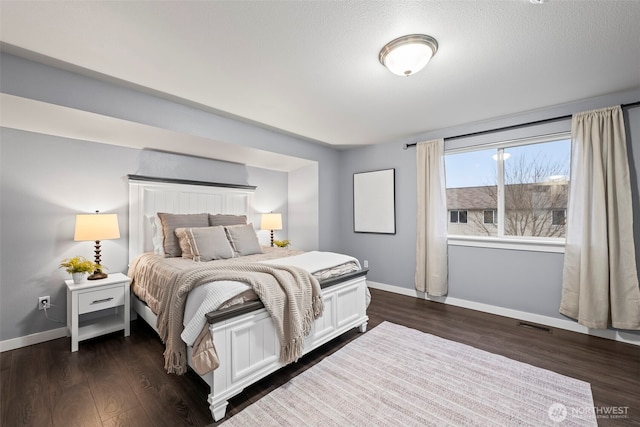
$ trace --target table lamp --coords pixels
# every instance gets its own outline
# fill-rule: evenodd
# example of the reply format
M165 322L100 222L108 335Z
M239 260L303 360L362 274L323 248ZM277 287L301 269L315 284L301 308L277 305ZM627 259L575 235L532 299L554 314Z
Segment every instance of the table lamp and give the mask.
M260 225L261 230L270 230L270 244L272 248L274 245L274 230L282 230L282 217L280 213L263 213L261 219L261 227Z
M95 262L97 266L93 274L86 279L93 280L106 278L108 275L102 271L101 260L101 248L100 241L120 238L118 222L116 214L101 214L97 210L95 214L78 214L76 217L74 241L95 241Z

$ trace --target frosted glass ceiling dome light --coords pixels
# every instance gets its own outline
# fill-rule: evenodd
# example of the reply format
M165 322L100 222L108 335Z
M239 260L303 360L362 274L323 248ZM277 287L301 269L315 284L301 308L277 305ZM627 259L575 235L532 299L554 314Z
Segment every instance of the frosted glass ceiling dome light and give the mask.
M424 68L437 51L438 47L437 40L430 36L419 34L413 34L400 37L390 42L381 49L379 56L379 61L393 73L402 76L408 76L414 74Z

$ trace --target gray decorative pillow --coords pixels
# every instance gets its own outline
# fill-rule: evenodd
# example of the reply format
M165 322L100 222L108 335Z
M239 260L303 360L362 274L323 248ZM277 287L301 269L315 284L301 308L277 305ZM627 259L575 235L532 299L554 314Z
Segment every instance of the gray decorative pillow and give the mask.
M213 214L209 214L209 226L219 226L242 225L247 225L247 219L246 215Z
M240 256L263 253L263 252L252 224L245 225L224 226L228 238L235 252Z
M181 250L178 239L175 233L175 228L204 227L208 227L209 225L207 213L195 214L183 214L157 213L158 216L162 224L164 238L163 239L163 245L165 257L181 257Z
M220 226L212 227L177 228L175 232L179 240L182 251L183 258L190 258L196 261L209 261L217 259L225 259L234 257L234 252L227 238L224 228Z

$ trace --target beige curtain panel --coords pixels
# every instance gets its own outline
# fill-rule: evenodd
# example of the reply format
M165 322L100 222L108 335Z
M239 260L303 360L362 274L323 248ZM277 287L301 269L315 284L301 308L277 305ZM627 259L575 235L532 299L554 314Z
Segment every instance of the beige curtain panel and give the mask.
M415 286L417 290L436 296L446 295L448 291L447 228L447 214L444 157L444 139L433 140L416 144L417 168L417 238Z
M606 329L610 323L616 329L640 329L640 293L633 237L633 216L629 168L622 108L617 106L573 115L572 123L571 179L567 217L567 229L563 275L563 285L560 312L589 328Z

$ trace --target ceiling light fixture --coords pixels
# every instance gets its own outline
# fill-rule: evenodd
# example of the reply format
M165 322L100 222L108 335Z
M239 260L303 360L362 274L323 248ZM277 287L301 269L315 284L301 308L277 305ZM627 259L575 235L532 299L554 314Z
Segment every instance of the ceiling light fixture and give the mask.
M402 76L408 76L414 74L424 68L438 50L438 44L435 38L427 35L419 34L413 34L400 37L390 42L383 47L379 54L379 61L393 73Z

